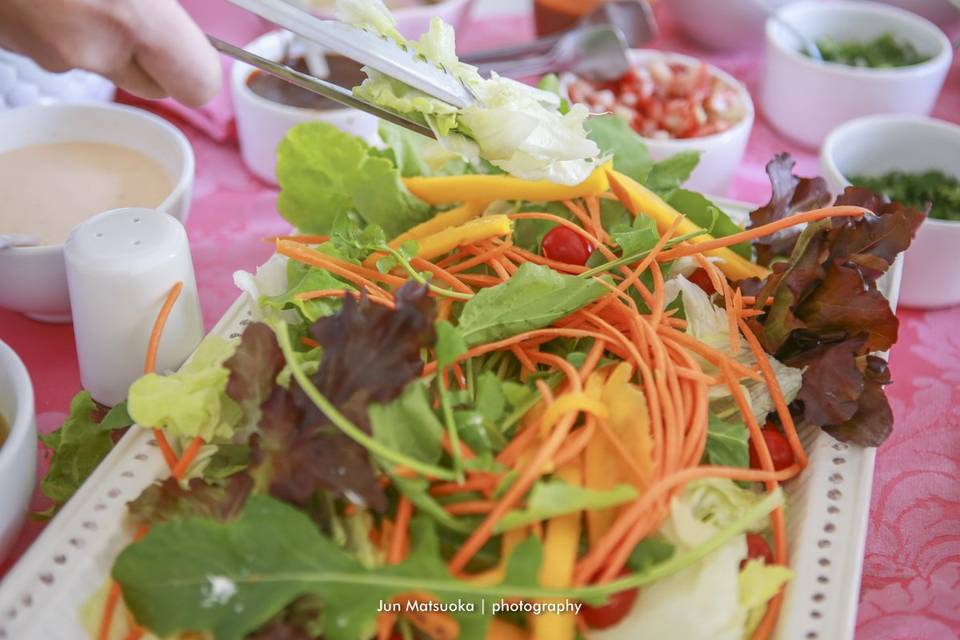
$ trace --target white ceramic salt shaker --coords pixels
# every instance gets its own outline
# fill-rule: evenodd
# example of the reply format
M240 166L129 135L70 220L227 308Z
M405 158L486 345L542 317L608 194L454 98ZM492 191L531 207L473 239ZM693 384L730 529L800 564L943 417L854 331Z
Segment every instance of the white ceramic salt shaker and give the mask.
M130 384L142 375L151 330L169 291L178 281L183 283L183 288L166 322L157 353L156 370L160 372L177 369L192 352L203 337L203 323L192 262L185 230L182 224L170 215L150 209L124 208L98 214L73 229L65 243L65 257L75 336L82 385L100 403L112 406L125 399Z

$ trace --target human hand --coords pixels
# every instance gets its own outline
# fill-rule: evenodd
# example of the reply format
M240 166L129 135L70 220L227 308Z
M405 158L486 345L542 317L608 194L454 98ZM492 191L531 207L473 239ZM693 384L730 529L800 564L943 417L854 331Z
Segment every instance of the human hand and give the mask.
M176 0L0 0L0 46L27 55L48 71L60 72L75 68L82 68L105 76L122 88L144 98L155 99L170 96L187 105L198 106L214 97L221 85L221 69L218 55L200 30Z

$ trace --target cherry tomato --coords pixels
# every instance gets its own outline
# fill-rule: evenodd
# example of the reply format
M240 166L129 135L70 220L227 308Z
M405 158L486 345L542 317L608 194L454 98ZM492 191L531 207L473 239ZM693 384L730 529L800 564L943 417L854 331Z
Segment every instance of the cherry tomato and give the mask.
M547 233L541 243L542 254L551 260L574 265L585 265L593 250L591 244L579 234L564 226L557 226Z
M611 627L620 622L628 613L632 607L638 594L637 587L611 595L605 605L597 607L584 605L582 609L582 616L587 625L595 629L603 629ZM625 567L618 576L630 575Z
M688 278L688 280L702 289L706 293L709 295L715 294L715 288L708 274L704 269L700 268L693 272Z
M773 564L774 560L773 554L766 540L760 534L754 533L746 533L747 551L747 558L741 561L740 568L744 567L748 560L760 558L767 564Z
M767 447L770 453L775 470L779 471L791 466L794 462L794 454L786 437L772 425L768 424L761 431ZM750 466L756 469L760 469L761 467L758 455L751 441L750 450Z

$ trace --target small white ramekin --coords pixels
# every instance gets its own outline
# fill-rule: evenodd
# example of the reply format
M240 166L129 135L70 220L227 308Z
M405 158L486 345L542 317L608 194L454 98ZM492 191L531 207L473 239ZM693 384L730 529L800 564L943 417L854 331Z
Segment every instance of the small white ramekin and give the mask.
M684 186L690 189L716 195L725 195L732 183L735 172L743 157L755 117L754 106L747 88L735 78L721 69L693 57L682 54L649 49L633 49L629 54L635 66L645 66L656 60L687 66L706 64L711 75L735 90L738 99L744 108L744 117L728 130L713 135L684 139L659 139L643 137L644 142L652 158L656 161L662 160L684 151L700 151L700 162ZM568 98L567 89L572 78L566 75L561 85L561 92Z
M114 144L136 150L156 160L166 171L173 185L171 193L157 208L184 222L188 216L195 170L195 162L192 147L182 132L164 119L143 110L123 105L58 105L25 107L0 113L0 153L30 145L63 142L93 142ZM0 250L0 306L18 311L34 319L49 322L70 322L70 309L62 244ZM31 212L27 211L21 214L28 217Z
M777 21L769 20L766 25L766 55L760 102L764 116L780 133L803 146L817 148L833 128L846 121L862 116L886 113L928 115L936 102L951 62L953 49L948 39L936 25L912 13L876 2L838 0L833 2L808 1L790 5L778 11L782 19L813 40L827 37L838 40L868 40L889 32L910 43L930 59L922 63L905 67L877 69L855 67L817 61L800 52L801 45L792 33Z
M852 120L834 130L826 139L820 154L821 174L827 181L832 191L838 193L850 184L848 176L879 175L892 171L915 172L935 169L960 178L960 126L923 116L877 115ZM922 224L904 258L904 268L899 301L902 306L917 308L937 308L960 304L960 278L955 277L960 269L960 222L928 218Z
M270 184L277 185L275 173L277 147L289 129L300 123L311 121L325 121L348 133L355 135L372 144L378 141L378 120L375 116L350 108L318 110L289 106L262 97L252 91L247 82L255 70L249 65L235 61L230 74L230 83L242 160L249 170L259 178ZM292 33L278 30L267 33L245 46L248 51L272 60L279 60L284 54L294 37Z
M741 51L745 49L760 49L763 44L764 25L768 10L773 10L797 0L766 0L762 3L757 0L671 0L667 5L668 11L686 35L699 44L709 49L719 51Z
M4 342L0 340L0 412L7 421L10 431L5 442L0 448L0 561L15 538L24 519L36 483L37 439L33 388L29 375L23 363L14 351Z

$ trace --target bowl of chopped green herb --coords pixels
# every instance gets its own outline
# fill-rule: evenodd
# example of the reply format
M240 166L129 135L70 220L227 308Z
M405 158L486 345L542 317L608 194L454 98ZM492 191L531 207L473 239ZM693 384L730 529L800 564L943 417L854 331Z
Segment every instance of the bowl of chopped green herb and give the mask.
M820 154L821 172L834 192L839 192L851 185L864 187L907 205L929 210L928 218L921 226L910 248L905 255L900 301L905 307L936 308L960 304L960 278L953 277L960 269L960 125L925 117L894 115L881 115L856 119L836 128L826 139Z
M767 120L784 135L807 147L818 147L834 127L852 119L875 114L928 115L936 101L951 63L953 50L947 37L935 24L910 12L878 2L860 1L841 1L825 3L806 1L787 6L777 13L782 20L768 20L766 27L766 64L762 83L760 103ZM805 53L796 31L818 44L823 60L818 60Z

